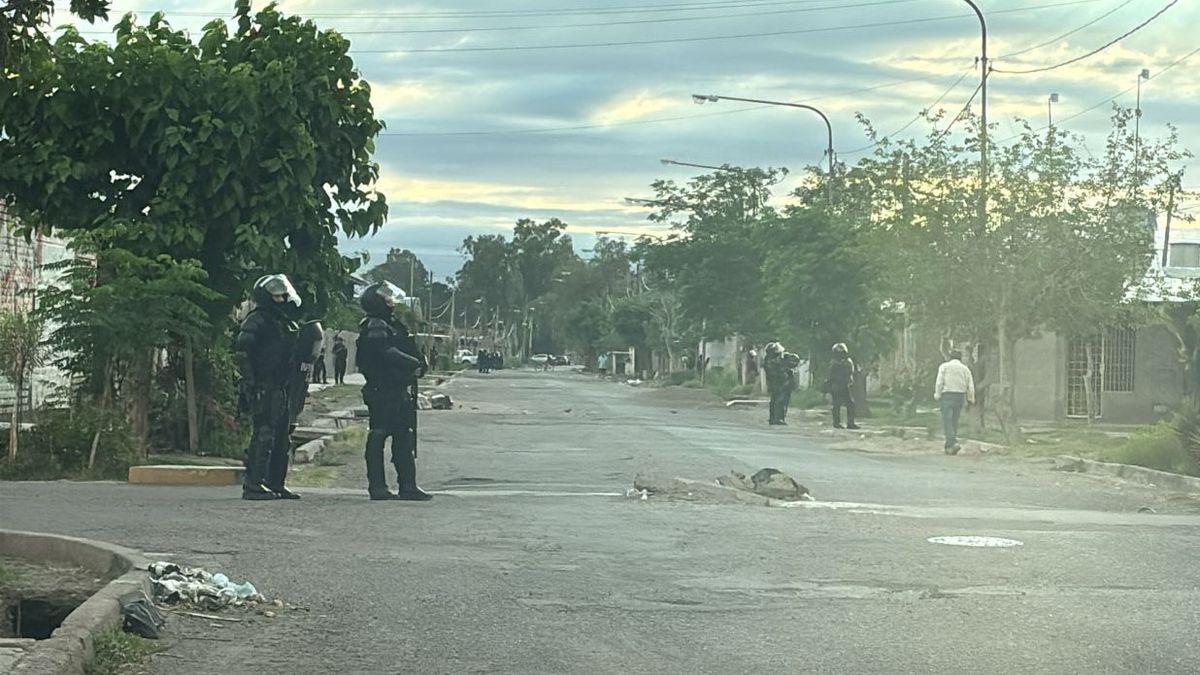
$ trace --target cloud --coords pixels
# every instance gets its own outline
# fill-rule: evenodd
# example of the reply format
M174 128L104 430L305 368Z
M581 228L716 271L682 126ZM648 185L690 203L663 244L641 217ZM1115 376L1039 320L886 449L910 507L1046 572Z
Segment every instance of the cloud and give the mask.
M647 90L620 95L602 105L591 113L588 118L590 122L600 124L608 124L645 118L658 112L677 106L679 100L675 98L670 98L653 93Z

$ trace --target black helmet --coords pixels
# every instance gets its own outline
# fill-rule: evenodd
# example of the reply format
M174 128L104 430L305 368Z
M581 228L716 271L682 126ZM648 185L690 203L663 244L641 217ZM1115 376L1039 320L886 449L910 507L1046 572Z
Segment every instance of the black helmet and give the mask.
M368 286L363 292L360 298L360 304L363 310L369 315L382 316L391 315L396 304L404 301L407 297L403 290L389 282L383 281Z
M297 310L301 307L302 301L288 278L285 274L271 274L259 278L255 283L252 290L252 300L257 308L276 308L286 313Z

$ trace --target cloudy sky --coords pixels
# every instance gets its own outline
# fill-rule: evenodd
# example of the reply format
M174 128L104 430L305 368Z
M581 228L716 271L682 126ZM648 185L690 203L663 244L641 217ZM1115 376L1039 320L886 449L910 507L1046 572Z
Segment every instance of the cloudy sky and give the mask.
M865 114L884 134L898 130L940 98L946 110L960 110L978 84L979 23L965 3L955 0L457 0L417 3L378 0L283 0L281 7L344 33L353 43L352 54L373 90L376 111L389 125L377 148L392 214L385 228L372 239L345 242L346 251L368 250L376 261L392 246L414 249L441 278L454 272L461 260L456 248L468 234L506 232L519 217L564 219L581 252L589 247L597 231L652 232L643 210L623 204L623 197L647 196L649 183L658 178L686 179L697 170L659 164L662 158L705 164L785 166L794 171L822 161L826 140L823 122L810 111L727 102L694 105L692 92L813 104L831 117L837 158L853 164L866 144L855 114ZM993 74L989 81L989 113L1002 139L1017 133L1016 117L1046 125L1047 96L1055 91L1054 122L1084 135L1093 151L1102 148L1112 101L1133 107L1139 71L1148 67L1152 78L1142 85L1143 134L1161 134L1169 122L1178 126L1184 146L1200 152L1200 56L1194 31L1200 24L1200 3L1183 0L977 0L989 23L989 53L997 69L1021 70L1059 63L1108 43L1172 4L1156 21L1101 54L1067 67L1032 75ZM210 19L231 14L232 2L114 0L115 15L132 10L144 18L161 8L176 27L197 30ZM1183 184L1200 189L1200 160L1193 160ZM898 135L922 133L918 123Z

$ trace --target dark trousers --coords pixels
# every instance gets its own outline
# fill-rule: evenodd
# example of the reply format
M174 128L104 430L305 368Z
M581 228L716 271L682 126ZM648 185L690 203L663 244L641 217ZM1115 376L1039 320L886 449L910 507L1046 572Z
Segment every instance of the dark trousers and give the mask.
M770 392L769 417L769 424L777 424L785 421L790 403L790 398L792 393L791 389L786 388L782 388L777 390Z
M284 486L288 469L290 449L290 415L286 391L282 388L266 390L252 408L253 429L246 460L246 469L244 484L249 486L263 484L270 488L280 488Z
M369 426L364 457L367 470L368 489L371 494L380 494L388 490L384 465L384 445L388 437L392 438L391 461L396 470L401 493L415 488L416 410L406 387L373 388L369 385L363 389L363 397L369 411Z
M323 359L319 359L313 364L312 379L312 383L320 383L322 384L327 383L327 373L326 366Z
M841 408L845 408L846 414L846 426L855 426L855 405L848 387L843 388L835 388L832 392L832 411L833 423L836 428L842 426L841 419Z
M344 384L344 380L347 368L347 360L335 360L335 383L339 385Z
M957 438L958 425L961 413L965 405L966 394L961 392L943 392L940 399L940 409L943 425L946 449L953 449L958 445Z

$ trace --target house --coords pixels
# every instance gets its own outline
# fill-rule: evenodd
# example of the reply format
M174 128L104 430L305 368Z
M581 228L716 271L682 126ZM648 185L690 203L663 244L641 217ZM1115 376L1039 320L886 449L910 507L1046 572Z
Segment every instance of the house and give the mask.
M1058 422L1088 418L1090 399L1093 419L1108 424L1148 424L1168 418L1182 400L1184 378L1177 339L1166 326L1156 324L1140 326L1109 326L1090 338L1065 336L1046 331L1034 337L1018 341L1015 352L1014 392L1017 418L1024 422ZM1200 280L1200 228L1173 229L1163 265L1163 235L1160 229L1156 238L1156 255L1143 283L1131 290L1130 297L1149 304L1182 300ZM940 361L947 344L942 337L921 330L919 326L908 325L897 333L895 351L879 366L884 387L926 386L932 394L933 365ZM916 376L915 384L905 380Z
M39 292L57 283L63 272L44 269L48 265L65 260L73 256L64 240L40 235L27 240L12 233L17 224L9 214L4 204L0 201L0 308L6 311L29 312L36 307ZM28 388L22 394L25 402L23 407L27 410L40 406L69 384L69 375L52 365L35 368ZM17 394L11 384L0 377L0 414L7 415L11 410Z

